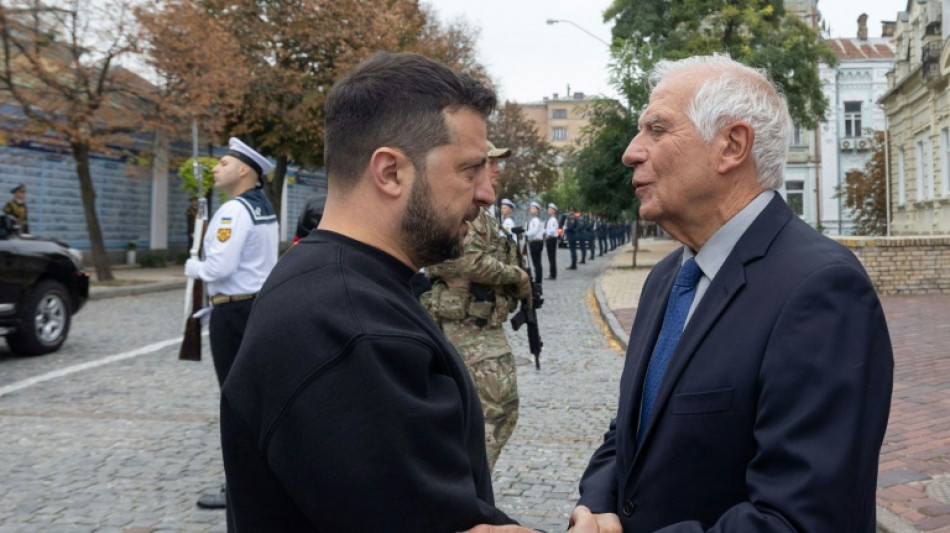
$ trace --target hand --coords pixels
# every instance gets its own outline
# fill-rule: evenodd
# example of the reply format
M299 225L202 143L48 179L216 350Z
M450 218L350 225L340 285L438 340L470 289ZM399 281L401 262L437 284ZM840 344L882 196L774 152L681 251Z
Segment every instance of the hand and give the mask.
M517 297L520 299L530 299L532 294L532 285L530 277L525 270L521 269L520 272L520 276L518 282L517 281L518 287Z
M484 524L480 524L471 529L460 533L537 533L537 530L526 528L516 525L510 525L496 526Z
M190 278L197 279L199 278L198 274L200 267L201 263L199 260L190 258L186 261L184 271L185 275Z
M618 515L611 513L594 514L585 506L577 506L572 513L569 524L571 526L567 533L622 533L622 528Z

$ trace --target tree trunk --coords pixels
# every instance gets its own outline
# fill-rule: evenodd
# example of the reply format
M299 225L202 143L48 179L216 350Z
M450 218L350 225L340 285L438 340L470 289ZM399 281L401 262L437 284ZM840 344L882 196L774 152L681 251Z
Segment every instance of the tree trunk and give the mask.
M91 246L93 264L99 281L109 281L114 279L109 263L97 214L95 203L96 194L89 167L89 143L77 142L71 144L72 154L76 165L87 228Z
M289 161L287 155L281 155L276 157L276 164L270 180L265 180L264 185L264 191L271 203L279 220L281 219L281 214L282 206L281 202L283 187L285 180Z

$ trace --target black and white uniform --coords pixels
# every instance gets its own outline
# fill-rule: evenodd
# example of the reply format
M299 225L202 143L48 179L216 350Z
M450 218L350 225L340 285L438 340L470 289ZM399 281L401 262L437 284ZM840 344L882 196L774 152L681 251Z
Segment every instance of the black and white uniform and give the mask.
M556 255L558 244L558 240L559 226L556 214L555 216L550 216L546 222L544 231L545 243L550 269L549 279L556 279L557 274L556 261Z
M209 326L209 339L219 384L223 384L237 353L254 298L277 261L279 237L278 221L272 206L261 189L251 189L224 203L211 218L204 240L204 260L189 260L184 269L188 277L204 280L207 294L214 298L221 295L232 297L234 301L215 303Z
M544 226L537 215L529 220L525 235L527 239L531 258L535 283L541 284L543 272L541 258L544 245Z

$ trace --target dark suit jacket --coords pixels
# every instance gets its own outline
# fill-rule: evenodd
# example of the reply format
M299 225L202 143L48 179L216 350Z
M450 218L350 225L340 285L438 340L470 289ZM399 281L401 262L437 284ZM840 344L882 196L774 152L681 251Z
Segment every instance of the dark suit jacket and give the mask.
M893 374L893 357L883 311L869 279L852 252L817 233L794 215L777 194L737 243L696 308L673 355L639 451L636 447L636 428L647 365L656 340L682 252L676 251L656 265L645 283L631 335L621 383L618 413L580 482L581 501L595 512L617 512L626 532L672 532L717 531L739 533L777 531L816 533L873 532L875 528L875 492L878 457L888 418Z

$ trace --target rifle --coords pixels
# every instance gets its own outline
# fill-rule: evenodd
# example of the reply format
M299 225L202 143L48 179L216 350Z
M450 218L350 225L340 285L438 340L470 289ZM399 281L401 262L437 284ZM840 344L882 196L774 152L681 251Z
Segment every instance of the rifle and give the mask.
M529 344L529 350L534 356L536 370L540 370L540 355L543 345L540 335L536 311L542 307L543 302L541 285L532 281L531 286L532 290L531 299L522 299L520 307L510 321L512 328L517 331L522 325L527 324L527 328ZM525 261L524 257L527 247L527 239L523 238L524 228L519 226L512 228L511 232L519 237L519 241L523 242L523 249L519 250L519 260L523 262L523 267L530 279L533 279L530 266L530 261Z
M193 279L189 277L186 283L184 310L184 333L179 355L180 360L201 361L201 319L194 315L203 308L205 303L203 282L199 279ZM193 236L193 242L189 254L190 258L195 259L199 258L202 251L203 241L206 229L207 209L207 201L202 195L203 177L202 169L198 162L197 129L196 120L192 121L193 146L193 171L198 187L199 204L196 215Z

